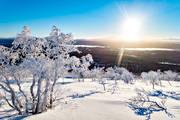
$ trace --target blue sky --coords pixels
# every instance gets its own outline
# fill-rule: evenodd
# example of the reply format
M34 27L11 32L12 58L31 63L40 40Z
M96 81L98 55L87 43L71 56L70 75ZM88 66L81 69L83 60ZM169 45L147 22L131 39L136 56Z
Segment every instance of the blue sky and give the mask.
M30 26L33 35L43 36L47 36L49 33L52 25L55 25L62 29L63 32L72 32L76 38L82 38L109 37L120 36L120 30L122 23L126 16L132 17L141 18L143 22L141 23L143 24L141 30L144 38L180 38L180 0L0 0L0 37L13 37L23 29L21 28L25 25Z

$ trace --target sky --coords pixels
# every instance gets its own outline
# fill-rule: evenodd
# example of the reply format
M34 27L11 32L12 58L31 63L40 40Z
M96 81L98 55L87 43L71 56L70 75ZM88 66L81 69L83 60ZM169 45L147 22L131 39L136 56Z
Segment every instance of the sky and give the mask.
M122 34L121 30L124 22L127 18L137 18L141 23L141 37L147 39L157 38L160 39L180 39L180 0L0 0L0 37L15 37L22 29L25 25L30 27L33 35L43 37L48 36L50 32L52 26L55 25L60 28L63 32L67 33L71 32L75 38L119 38Z

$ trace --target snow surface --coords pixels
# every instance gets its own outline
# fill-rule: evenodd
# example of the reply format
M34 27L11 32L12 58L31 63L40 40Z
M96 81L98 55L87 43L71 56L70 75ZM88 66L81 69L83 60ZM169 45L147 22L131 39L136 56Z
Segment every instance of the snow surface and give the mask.
M61 89L62 98L59 103L55 108L51 109L46 112L37 115L27 116L18 116L15 112L10 110L6 107L0 108L0 119L14 119L37 120L144 120L148 118L142 114L137 114L128 104L131 98L137 95L137 89L143 89L146 91L150 91L156 93L156 94L151 95L151 98L156 99L161 98L159 97L166 96L166 105L167 111L175 117L170 117L163 111L153 111L150 115L150 120L180 120L180 82L171 82L172 86L169 85L167 81L163 81L163 86L155 86L155 90L152 89L152 86L140 80L137 81L132 84L126 84L121 81L118 82L118 86L116 87L116 91L112 94L113 81L109 81L106 85L107 90L105 91L103 90L103 86L96 82L91 82L91 80L87 79L83 82L77 82L77 80L65 79L63 84L60 79L58 83L58 88L62 88Z

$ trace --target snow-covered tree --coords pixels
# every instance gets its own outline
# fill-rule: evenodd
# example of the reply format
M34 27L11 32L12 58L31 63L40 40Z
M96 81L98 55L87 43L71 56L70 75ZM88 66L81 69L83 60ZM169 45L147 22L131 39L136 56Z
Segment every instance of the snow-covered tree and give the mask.
M127 69L119 67L116 67L112 68L107 68L106 71L106 75L107 77L112 79L113 81L114 79L116 84L117 80L122 80L126 83L132 83L132 82L134 78L133 74L128 71Z
M164 80L167 80L170 85L171 85L170 81L175 81L178 75L176 72L173 72L170 70L166 71L164 71Z
M81 80L81 78L83 82L85 78L89 77L90 72L89 67L92 63L93 61L92 56L89 54L85 55L87 56L82 56L80 59L76 57L75 56L71 57L71 66L73 77L77 78L80 83Z
M157 85L161 85L161 75L160 74L162 73L154 71L148 71L150 72L145 73L147 72L143 72L142 71L141 76L144 80L146 80L151 84L152 84L154 90L156 84Z
M19 34L17 36L13 43L13 47L9 49L5 48L6 47L1 47L0 54L0 87L4 92L3 97L8 105L12 107L20 113L18 114L31 113L36 114L44 111L48 109L48 108L52 108L55 101L54 91L58 78L65 78L65 72L69 72L68 71L73 60L73 57L70 56L70 53L75 51L78 52L78 49L73 45L74 41L71 34L65 34L61 32L56 26L53 26L52 30L49 37L43 38L39 38L30 36L30 27L25 26L23 31ZM23 89L25 78L31 84L29 88Z
M134 78L134 75L126 69L124 68L119 68L119 71L118 69L120 76L121 74L121 80L122 80L126 83L128 84L133 82Z
M105 70L106 72L106 77L111 80L113 80L117 77L116 76L120 74L115 73L115 70L111 67L110 67ZM116 81L117 80L115 80L115 81Z
M104 90L106 90L106 85L105 87L106 82L105 71L104 72L104 67L95 67L95 68L91 70L91 75L92 79L98 81L100 85L101 83L102 85Z

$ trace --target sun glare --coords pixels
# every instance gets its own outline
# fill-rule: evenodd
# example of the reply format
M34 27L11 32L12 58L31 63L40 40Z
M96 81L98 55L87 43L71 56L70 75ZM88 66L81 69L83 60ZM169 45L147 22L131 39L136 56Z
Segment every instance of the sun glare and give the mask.
M142 24L140 19L136 18L129 18L125 20L122 27L123 39L123 40L128 41L135 41L140 40L140 34L141 24Z

